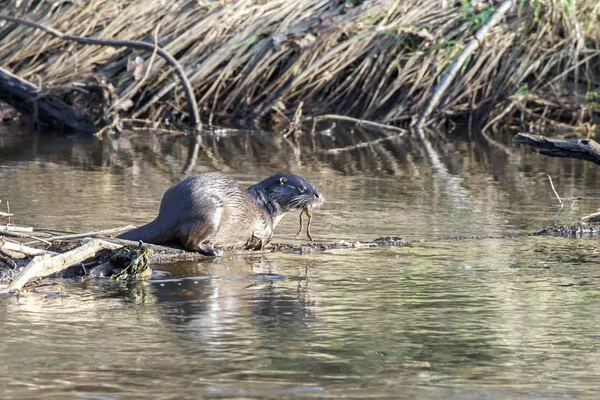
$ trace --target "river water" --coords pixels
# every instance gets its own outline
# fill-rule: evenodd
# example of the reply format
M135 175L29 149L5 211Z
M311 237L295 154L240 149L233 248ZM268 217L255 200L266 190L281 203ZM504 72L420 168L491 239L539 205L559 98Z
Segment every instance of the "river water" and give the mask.
M524 237L431 242L398 248L340 250L306 255L268 254L250 257L226 255L222 260L155 265L151 281L127 283L104 280L56 283L18 297L0 297L0 398L65 399L301 398L512 399L599 398L600 371L599 254L596 239ZM279 171L303 175L325 194L327 201L314 215L311 232L316 241L371 240L383 236L429 239L463 235L517 235L571 222L598 209L598 197L599 167L581 161L547 158L512 146L471 139L460 131L439 135L433 134L430 152L417 138L331 124L295 140L246 132L204 140L193 173L219 170L235 177L244 188ZM16 131L1 130L0 141L0 211L9 201L14 223L79 231L145 223L156 215L162 192L179 180L190 148L187 138L165 138L138 131L110 141L38 137ZM298 227L297 215L286 217L276 231L274 242L290 242ZM550 175L560 196L569 199L560 213L546 174Z

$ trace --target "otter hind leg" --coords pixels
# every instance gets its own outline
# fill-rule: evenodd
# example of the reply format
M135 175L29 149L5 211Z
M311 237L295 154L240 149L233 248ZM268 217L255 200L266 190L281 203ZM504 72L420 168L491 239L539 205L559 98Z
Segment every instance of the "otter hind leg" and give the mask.
M221 213L217 212L210 218L205 218L205 219L188 222L185 227L179 234L179 238L183 246L187 249L200 252L201 254L209 256L215 256L219 257L223 255L222 251L211 246L210 242L217 232L219 226Z

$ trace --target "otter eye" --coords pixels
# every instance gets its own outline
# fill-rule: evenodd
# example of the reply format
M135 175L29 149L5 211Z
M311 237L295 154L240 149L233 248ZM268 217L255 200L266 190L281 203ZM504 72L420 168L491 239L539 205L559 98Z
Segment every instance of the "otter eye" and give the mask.
M300 193L304 193L306 190L306 188L304 187L299 187L297 188Z
M280 180L279 179L281 185L285 184L288 180L287 178L283 177L281 177Z

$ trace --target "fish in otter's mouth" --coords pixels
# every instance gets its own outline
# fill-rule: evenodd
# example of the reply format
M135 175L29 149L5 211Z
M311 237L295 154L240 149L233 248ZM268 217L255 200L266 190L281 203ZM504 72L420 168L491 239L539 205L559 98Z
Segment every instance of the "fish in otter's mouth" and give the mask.
M293 239L294 240L299 236L302 231L303 227L303 215L306 215L308 218L306 232L307 237L312 243L313 239L310 233L310 228L312 219L312 215L311 210L320 208L320 206L324 203L325 199L323 195L319 192L315 192L314 199L309 199L306 205L302 208L299 215L299 219L300 225L299 230L296 234Z
M310 233L310 228L312 219L312 215L311 210L320 208L320 207L324 202L324 197L321 193L318 198L313 201L305 206L300 212L299 217L300 226L299 230L294 237L293 240L297 238L302 231L303 227L303 215L305 214L308 218L306 232L307 237L312 243L313 239Z

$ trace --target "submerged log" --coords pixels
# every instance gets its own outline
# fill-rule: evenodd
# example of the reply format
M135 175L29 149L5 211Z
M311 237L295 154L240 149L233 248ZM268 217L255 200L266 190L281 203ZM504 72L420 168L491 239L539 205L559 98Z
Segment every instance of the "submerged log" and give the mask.
M96 129L89 118L79 113L55 96L45 93L37 86L17 76L0 67L0 101L5 102L23 114L30 116L33 122L47 129L54 131L64 132L65 131L86 134L92 134L96 132Z
M555 157L562 157L582 159L600 165L600 144L590 139L557 139L547 138L543 136L535 135L524 133L519 133L512 138L513 143L527 145L539 149L540 154Z

